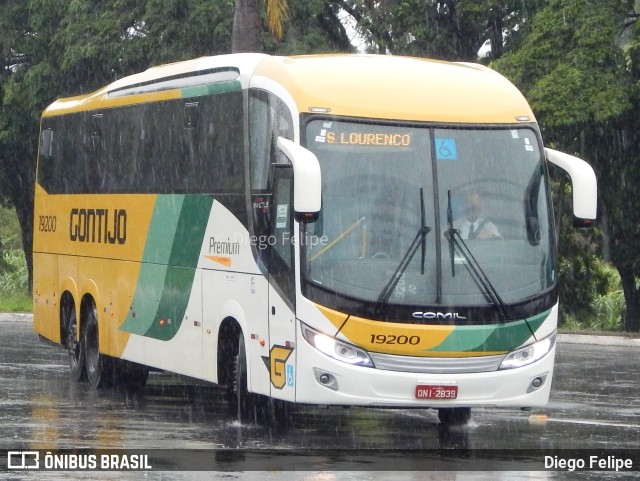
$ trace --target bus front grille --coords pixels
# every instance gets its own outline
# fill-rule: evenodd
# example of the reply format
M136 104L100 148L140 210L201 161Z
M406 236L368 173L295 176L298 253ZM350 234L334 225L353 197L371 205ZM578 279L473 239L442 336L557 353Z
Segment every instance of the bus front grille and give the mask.
M406 372L440 374L473 373L497 371L505 356L504 354L499 355L455 358L451 357L435 358L437 357L414 357L368 352L377 369Z

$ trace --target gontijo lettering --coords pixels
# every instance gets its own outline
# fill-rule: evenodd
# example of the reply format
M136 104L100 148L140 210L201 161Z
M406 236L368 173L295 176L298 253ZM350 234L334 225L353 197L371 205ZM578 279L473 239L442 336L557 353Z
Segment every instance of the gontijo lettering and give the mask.
M406 147L410 146L412 142L412 134L390 133L354 132L348 133L343 132L338 135L334 132L326 132L326 144L379 146L386 147Z
M71 241L113 244L125 244L127 232L127 213L125 209L99 209L73 208L70 212L70 222L69 232Z

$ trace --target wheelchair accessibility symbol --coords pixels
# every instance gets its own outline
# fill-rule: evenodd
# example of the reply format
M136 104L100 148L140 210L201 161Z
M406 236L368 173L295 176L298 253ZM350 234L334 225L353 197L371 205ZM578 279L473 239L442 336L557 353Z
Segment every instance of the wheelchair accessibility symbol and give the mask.
M441 138L435 137L436 159L439 160L457 160L457 151L455 139L449 138Z

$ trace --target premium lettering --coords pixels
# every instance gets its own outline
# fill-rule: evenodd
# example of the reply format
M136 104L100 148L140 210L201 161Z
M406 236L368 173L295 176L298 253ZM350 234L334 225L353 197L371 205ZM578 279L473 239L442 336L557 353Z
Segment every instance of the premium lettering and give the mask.
M229 239L222 240L218 240L214 237L210 237L209 246L209 253L214 254L231 255L235 255L240 253L240 243L237 242L233 242Z
M75 208L70 211L70 241L85 242L123 245L126 241L127 229L127 212L123 209L81 209Z

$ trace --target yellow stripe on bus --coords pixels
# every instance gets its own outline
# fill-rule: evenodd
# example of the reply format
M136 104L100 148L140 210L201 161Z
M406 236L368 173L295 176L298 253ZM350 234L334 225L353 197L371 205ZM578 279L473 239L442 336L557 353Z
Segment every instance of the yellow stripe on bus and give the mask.
M440 345L454 330L456 326L446 325L429 325L394 323L375 321L354 316L350 316L340 332L351 342L369 351L392 354L399 354L411 356L422 356L429 355L425 351Z

